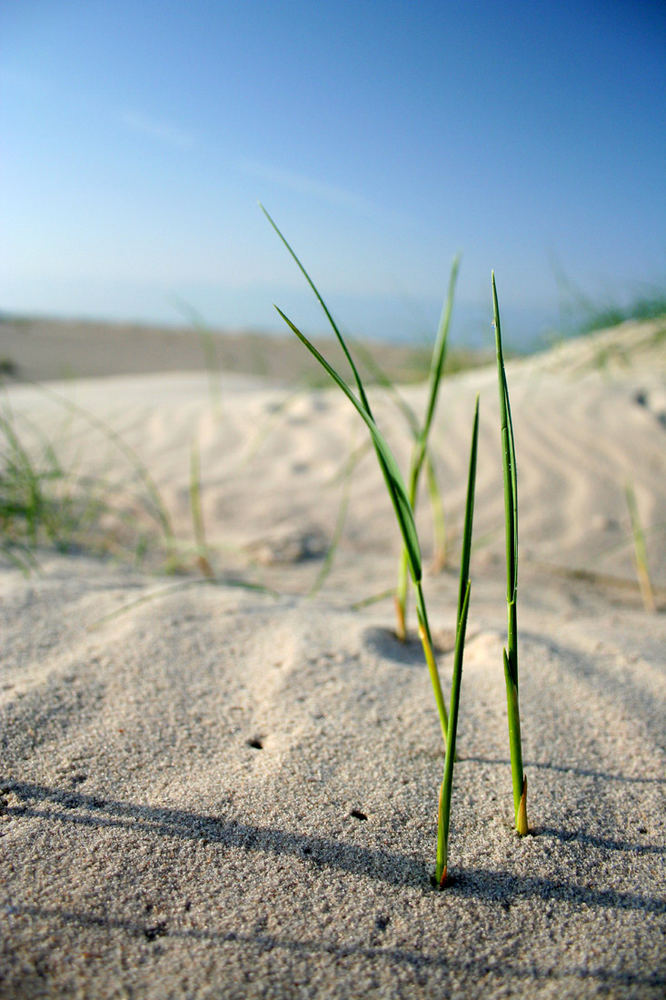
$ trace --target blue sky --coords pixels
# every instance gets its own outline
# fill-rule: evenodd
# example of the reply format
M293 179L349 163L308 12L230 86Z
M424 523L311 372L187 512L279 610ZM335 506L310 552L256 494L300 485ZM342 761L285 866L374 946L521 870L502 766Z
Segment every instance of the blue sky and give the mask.
M593 299L618 298L666 284L666 7L660 1L583 0L570 8L559 2L330 2L201 2L23 0L0 8L0 132L3 146L0 180L0 309L179 323L175 298L187 300L214 326L278 328L273 301L312 333L324 328L300 276L256 206L260 198L298 251L345 328L355 333L415 337L434 332L453 254L463 252L455 323L457 338L476 342L488 332L490 270L495 267L507 338L529 340L560 320L564 300L555 275L560 271Z

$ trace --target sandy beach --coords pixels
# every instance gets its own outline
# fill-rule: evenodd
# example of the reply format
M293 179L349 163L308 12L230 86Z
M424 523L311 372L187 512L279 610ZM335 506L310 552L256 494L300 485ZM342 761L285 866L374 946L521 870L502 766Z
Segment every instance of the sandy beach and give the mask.
M506 632L503 499L496 374L491 364L444 381L431 444L447 513L447 564L432 567L434 533L425 490L416 514L426 566L425 590L446 696L450 685L459 553L473 406L480 392L481 414L471 600L455 768L448 889L431 888L443 751L428 674L417 639L397 641L391 596L370 600L394 587L401 541L364 427L342 393L292 378L300 345L267 349L273 368L237 360L254 354L245 334L212 373L198 360L160 366L137 330L110 344L67 328L78 370L57 368L62 354L17 353L16 341L1 342L0 351L40 386L8 380L4 407L36 453L48 438L64 465L106 501L90 546L66 553L40 546L31 574L5 560L0 567L2 658L0 666L0 997L13 998L454 998L662 998L666 985L664 742L666 618L666 353L663 322L648 322L572 341L507 365L516 436L520 510L519 657L530 836L514 834L502 653ZM657 612L646 611L638 588L625 484L632 486L645 532ZM410 431L389 393L372 391L373 410L404 470L409 463ZM411 383L400 391L418 414L426 407L426 387ZM192 512L199 504L205 538L203 549ZM195 459L199 500L191 498Z

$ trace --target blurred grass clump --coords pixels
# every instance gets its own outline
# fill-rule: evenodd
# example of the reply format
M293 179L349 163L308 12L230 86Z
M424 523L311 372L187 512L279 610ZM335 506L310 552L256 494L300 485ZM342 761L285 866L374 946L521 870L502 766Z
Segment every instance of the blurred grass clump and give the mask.
M91 545L93 531L102 516L103 500L92 482L77 477L65 469L54 446L46 437L31 426L30 443L26 441L26 433L9 407L5 405L0 413L0 552L6 560L27 571L36 564L35 550L41 546L47 546L61 552L71 552Z
M616 289L602 296L593 296L585 292L559 265L555 265L555 278L560 294L560 320L561 332L574 337L614 328L626 322L640 322L658 319L666 319L666 286L645 284L642 288L625 289L624 293Z
M65 417L63 426L56 420L50 436L25 415L15 413L6 398L0 409L0 559L27 572L38 566L37 554L40 549L114 557L140 565L149 558L168 572L182 568L170 517L156 484L137 456L116 432L102 421L44 386L38 388L62 407ZM123 454L125 462L123 498L108 477L79 473L72 444L66 433L70 416L82 417L89 433L95 432Z

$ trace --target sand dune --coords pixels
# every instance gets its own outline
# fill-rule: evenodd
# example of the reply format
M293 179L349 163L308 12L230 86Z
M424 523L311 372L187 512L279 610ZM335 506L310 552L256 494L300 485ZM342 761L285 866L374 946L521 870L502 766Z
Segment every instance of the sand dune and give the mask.
M662 997L664 989L664 662L666 353L658 324L624 327L508 366L519 466L521 560L519 609L522 717L532 836L514 835L501 654L505 635L503 507L495 374L489 367L445 381L433 439L448 521L451 565L426 577L425 588L448 694L457 581L455 573L474 397L482 394L472 601L464 672L453 807L449 889L430 888L442 753L436 713L418 642L395 640L391 599L355 606L393 585L400 542L373 454L361 452L349 476L345 463L365 443L364 430L347 401L334 391L294 390L252 376L224 373L212 389L206 374L129 375L48 385L116 432L150 472L173 523L182 563L195 566L190 494L192 441L199 446L202 512L216 581L156 575L161 555L138 570L118 559L39 552L39 573L1 569L2 669L0 996L14 997L606 997ZM109 504L152 529L145 482L112 436L36 387L16 386L6 390L14 418L47 430L79 474L103 479ZM635 574L624 484L632 482L647 536L659 613L643 611ZM409 457L409 434L391 399L376 391L375 413L402 463ZM307 596L318 577L347 490L350 504L331 570L315 596ZM426 557L432 552L431 518L424 498L417 513ZM410 386L403 394L418 411L426 404L424 387Z

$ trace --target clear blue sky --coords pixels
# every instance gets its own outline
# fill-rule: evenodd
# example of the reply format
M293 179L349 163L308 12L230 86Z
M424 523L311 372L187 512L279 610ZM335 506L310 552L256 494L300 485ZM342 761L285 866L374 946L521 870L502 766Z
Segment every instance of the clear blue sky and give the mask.
M311 332L324 328L297 271L256 206L263 200L306 263L344 326L353 332L413 336L434 330L454 253L462 251L457 337L485 335L491 268L495 268L508 336L529 337L558 318L557 267L592 297L617 297L666 282L666 6L662 1L486 2L325 0L204 2L17 0L0 7L0 219L0 308L5 310L179 322L173 298L187 299L213 325L275 328L274 300Z

